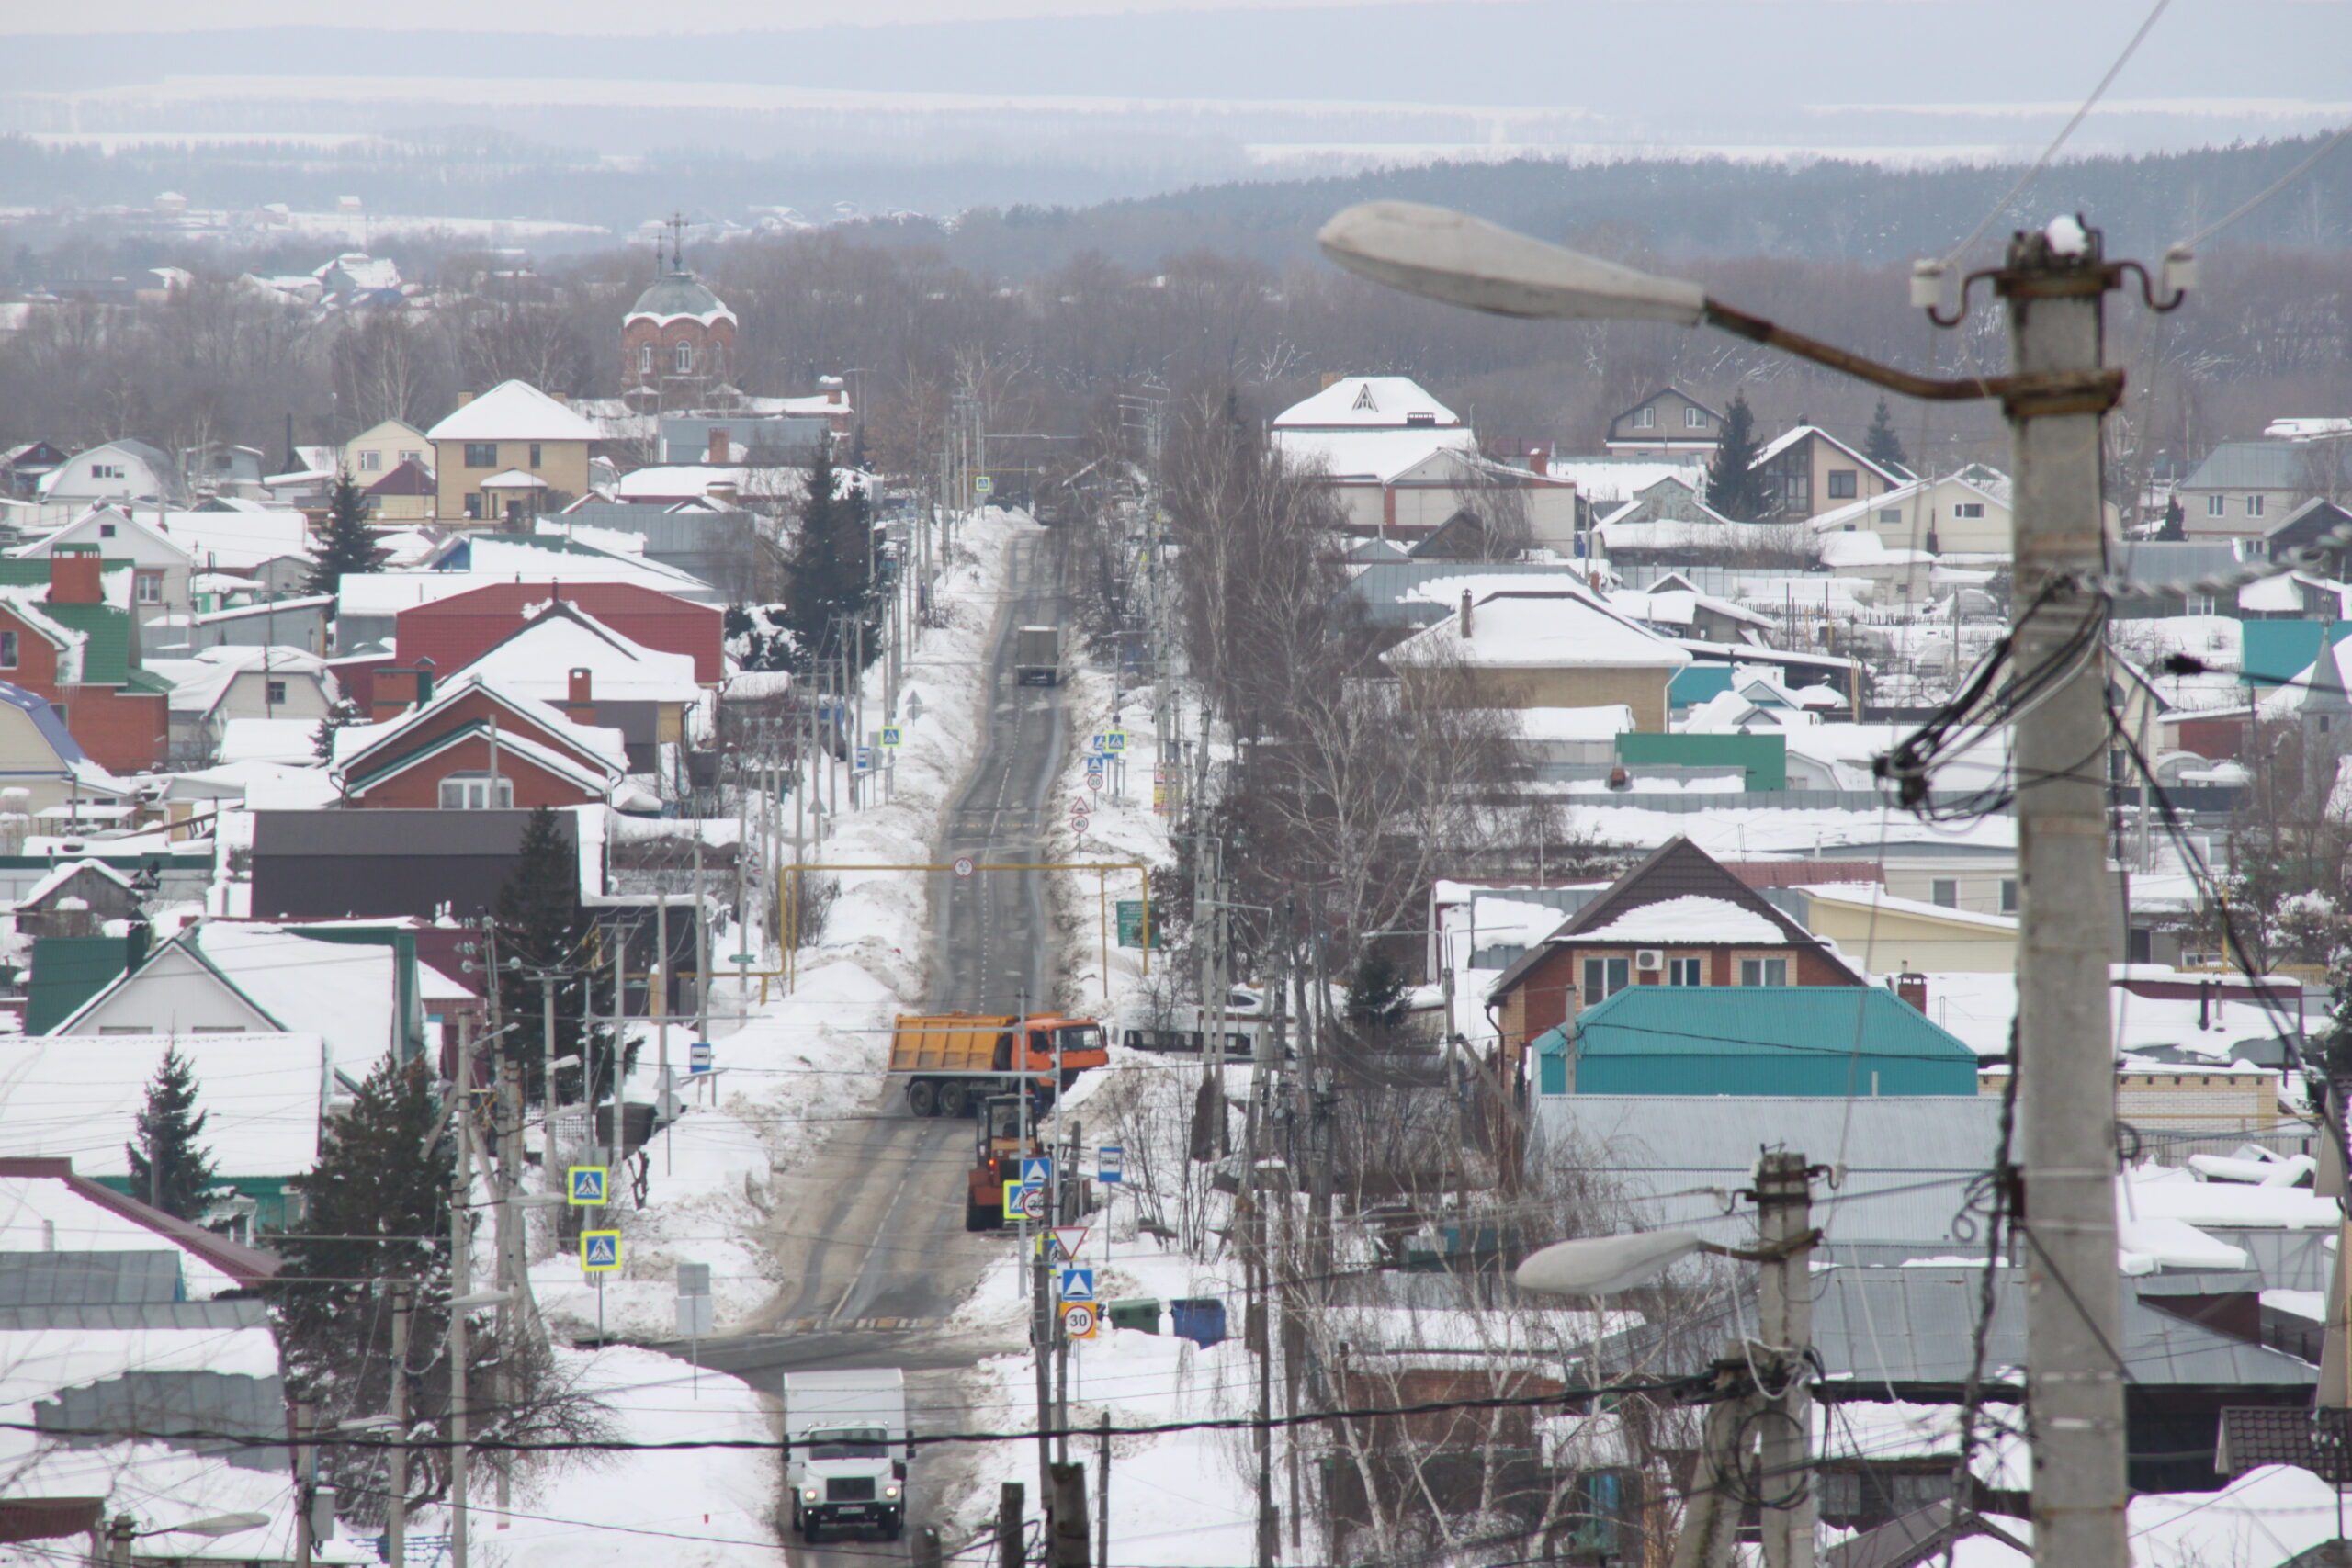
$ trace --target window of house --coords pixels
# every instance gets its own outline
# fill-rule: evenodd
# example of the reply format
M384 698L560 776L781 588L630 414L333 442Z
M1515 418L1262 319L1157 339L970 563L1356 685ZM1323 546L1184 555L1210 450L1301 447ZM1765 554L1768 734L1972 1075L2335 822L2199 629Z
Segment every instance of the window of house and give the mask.
M0 631L0 668L14 670L17 667L19 660L19 634L15 630Z
M1694 406L1686 406L1685 411L1686 429L1702 429L1706 427L1706 415L1703 411Z
M380 472L383 454L379 451L362 451L359 457L359 468L366 472Z
M70 730L71 723L68 705L52 703L51 706L59 724Z
M693 351L691 344L682 341L674 346L674 367L677 373L684 374L692 371Z
M1740 982L1742 986L1759 987L1786 987L1789 983L1789 960L1785 957L1745 958L1740 960Z
M1931 901L1939 907L1953 908L1958 908L1958 880L1953 878L1936 878L1931 880Z
M467 810L492 808L492 784L495 784L495 807L510 808L513 805L513 780L502 776L493 781L487 773L458 773L446 776L439 784L439 808Z
M1655 409L1645 407L1634 411L1632 421L1633 427L1638 429L1649 429L1655 426Z
M288 701L288 682L282 680L272 679L266 682L266 702L271 705L283 705Z
M2202 593L2185 594L2184 614L2194 616L2210 616L2216 614L2217 600L2214 595Z
M2248 494L2245 499L2245 514L2249 517L2259 517L2264 515L2264 508L2265 497L2259 494Z
M1902 514L1899 508L1881 508L1877 513L1878 522L1883 525L1899 525L1902 521Z
M1956 519L1982 519L1984 515L1984 507L1983 502L1958 502L1953 505L1953 514Z
M538 443L531 443L529 448L528 468L537 470L543 464L542 445Z
M1826 475L1827 486L1826 494L1830 500L1849 500L1858 497L1858 471L1849 469L1830 469Z
M1667 985L1679 987L1705 985L1705 959L1702 956L1681 956L1668 959Z
M154 604L163 603L164 574L159 571L141 570L134 575L135 600L141 604Z
M2226 515L2226 498L2220 494L2212 494L2206 497L2206 514L2210 517L2222 517Z
M2001 881L1999 886L1999 906L2001 913L2009 914L2017 913L2019 908L2018 890L2019 885L2017 879L2007 878Z
M1630 983L1630 960L1624 957L1588 957L1583 964L1584 981L1579 1000L1585 1006L1592 1005L1625 988Z
M473 492L465 496L465 514L470 520L481 520L483 516L483 496L479 492Z
M126 477L123 466L112 464L96 464L92 467L91 472L94 479L121 479Z
M113 537L117 536L118 530L118 525L111 523L100 523L99 527L100 537Z
M650 344L639 344L638 358L638 368L640 375L650 375L654 367L654 349Z
M498 449L495 443L466 443L464 446L464 466L469 468L495 468L498 465Z

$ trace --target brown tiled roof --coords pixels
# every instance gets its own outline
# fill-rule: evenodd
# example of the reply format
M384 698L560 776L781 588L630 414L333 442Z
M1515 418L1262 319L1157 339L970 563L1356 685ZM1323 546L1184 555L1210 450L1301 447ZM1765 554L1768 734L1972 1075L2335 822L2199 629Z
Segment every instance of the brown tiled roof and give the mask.
M2352 1409L2260 1406L2231 1406L2221 1409L2215 1468L2230 1478L2266 1465L2283 1464L2305 1469L2323 1480L2341 1485L2352 1482Z

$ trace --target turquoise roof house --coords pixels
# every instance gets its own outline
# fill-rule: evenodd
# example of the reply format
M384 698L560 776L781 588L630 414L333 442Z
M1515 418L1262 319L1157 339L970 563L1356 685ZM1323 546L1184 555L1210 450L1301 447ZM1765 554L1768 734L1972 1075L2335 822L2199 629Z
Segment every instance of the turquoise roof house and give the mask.
M1633 986L1584 1010L1535 1040L1537 1094L1787 1096L1973 1096L1977 1091L1977 1057L1964 1043L1886 989L1871 987L1691 987Z

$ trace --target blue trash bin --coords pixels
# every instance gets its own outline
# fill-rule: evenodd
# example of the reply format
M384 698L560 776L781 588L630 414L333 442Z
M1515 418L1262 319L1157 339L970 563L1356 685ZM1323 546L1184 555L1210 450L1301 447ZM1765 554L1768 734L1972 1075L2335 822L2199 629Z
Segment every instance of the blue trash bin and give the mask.
M1172 1300L1170 1304L1171 1328L1175 1336L1190 1339L1202 1348L1213 1347L1227 1337L1227 1314L1223 1301L1214 1298L1187 1298Z

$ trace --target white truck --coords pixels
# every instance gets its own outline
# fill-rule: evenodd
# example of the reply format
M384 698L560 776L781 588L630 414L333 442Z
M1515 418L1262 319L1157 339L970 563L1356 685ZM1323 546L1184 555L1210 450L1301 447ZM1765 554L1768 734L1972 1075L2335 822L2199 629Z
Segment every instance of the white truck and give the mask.
M1023 626L1015 629L1014 667L1017 684L1057 685L1060 672L1060 628L1049 626Z
M815 1543L830 1529L873 1531L885 1540L898 1540L903 1530L910 1449L903 1373L897 1368L786 1372L782 1379L786 1475L794 1528L805 1542Z

